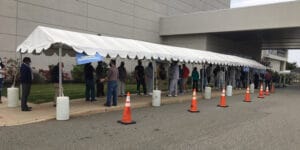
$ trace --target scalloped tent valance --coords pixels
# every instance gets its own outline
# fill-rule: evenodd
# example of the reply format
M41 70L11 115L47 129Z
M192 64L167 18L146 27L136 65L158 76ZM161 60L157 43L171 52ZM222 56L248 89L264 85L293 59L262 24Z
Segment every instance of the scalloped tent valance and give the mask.
M74 53L74 51L78 53L85 53L88 55L93 55L97 53L105 57L117 58L116 57L135 59L135 58L142 59L151 59L158 60L156 59L171 61L177 61L191 63L204 63L225 65L234 66L245 66L258 69L266 69L266 67L259 63L253 60L235 56L222 54L213 52L179 47L170 46L129 39L95 35L91 34L82 33L63 30L39 26L32 32L22 44L17 47L17 52L26 53L39 53L52 54L57 51L58 51L57 46L58 43L63 43L64 50L68 50L68 53Z

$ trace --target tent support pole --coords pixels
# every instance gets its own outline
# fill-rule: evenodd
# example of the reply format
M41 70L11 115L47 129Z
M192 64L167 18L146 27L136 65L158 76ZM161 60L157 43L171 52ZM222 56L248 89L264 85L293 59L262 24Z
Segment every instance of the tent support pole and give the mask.
M62 54L62 46L63 46L60 42L59 47L59 95L60 97L63 96L62 87L62 64L61 60Z

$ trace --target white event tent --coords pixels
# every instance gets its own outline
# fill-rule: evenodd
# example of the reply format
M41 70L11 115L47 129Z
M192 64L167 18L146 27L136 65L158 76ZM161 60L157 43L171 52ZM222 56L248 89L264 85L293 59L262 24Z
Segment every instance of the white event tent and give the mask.
M259 69L265 69L265 66L253 60L230 55L223 54L200 50L156 44L137 40L96 35L76 32L46 27L38 26L27 38L24 42L17 47L17 52L24 53L33 53L38 54L43 52L49 55L58 52L60 60L63 53L75 54L76 53L85 53L88 55L94 55L97 53L104 57L116 58L118 57L122 58L135 59L163 60L170 61L178 61L188 63L203 63L224 65L233 66L242 66ZM60 90L61 88L61 78L60 80Z

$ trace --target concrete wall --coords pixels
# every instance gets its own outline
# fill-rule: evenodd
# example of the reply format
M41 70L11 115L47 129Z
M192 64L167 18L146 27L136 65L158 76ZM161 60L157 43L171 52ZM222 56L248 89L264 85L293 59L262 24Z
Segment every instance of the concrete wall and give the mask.
M230 0L145 0L0 0L0 57L14 57L16 46L21 43L36 26L40 25L64 29L95 34L101 33L100 34L113 36L130 38L152 42L161 43L161 39L159 33L159 21L161 17L185 14L199 11L214 10L218 9L229 8L230 4ZM41 64L46 64L57 61L56 57L50 58L46 60L41 60L38 55L35 62L40 61L49 61ZM42 66L35 66L39 68Z
M206 35L202 35L198 34L200 35L186 35L170 36L162 37L162 43L167 44L165 45L170 45L174 46L190 48L195 49L203 50L207 50L207 37Z
M254 41L241 41L231 40L227 38L223 38L215 35L209 34L198 34L194 35L183 35L165 36L161 37L164 44L172 45L177 46L181 46L196 49L212 51L221 53L232 54L250 58L260 61L261 57L261 43Z
M217 52L229 54L238 55L242 57L245 57L257 60L258 61L260 61L261 57L261 43L257 41L239 40L232 40L223 38L218 36L212 35L208 35L207 46L207 50L209 50Z

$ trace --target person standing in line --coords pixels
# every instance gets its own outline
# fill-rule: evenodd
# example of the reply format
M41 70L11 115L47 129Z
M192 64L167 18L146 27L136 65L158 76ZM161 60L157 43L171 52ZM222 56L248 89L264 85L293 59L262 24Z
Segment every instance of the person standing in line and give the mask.
M54 86L54 93L55 91L53 102L53 106L56 107L56 101L58 96L59 98L59 62L56 66L55 65L51 71L51 79ZM62 62L62 67L63 69L64 65Z
M183 77L182 79L183 75L183 71L181 65L179 65L179 77L178 84L179 90L179 94L182 94L183 92Z
M211 84L211 80L212 74L211 76L212 69L212 65L211 64L205 68L207 80L207 85L210 84Z
M206 68L205 70L206 66L204 65L200 70L200 75L201 81L200 79L201 83L201 87L202 85L201 90L204 89L205 89L207 83L207 79Z
M100 79L105 78L107 73L107 64L105 62L101 61L99 62L98 63L98 64L96 68L96 79L97 77L96 83L97 81L96 86L96 95L97 97L104 96L105 96L104 89L104 83L100 81Z
M158 84L158 89L162 90L164 89L163 85L165 84L163 84L167 77L166 68L165 70L164 64L161 63L157 69Z
M105 104L104 105L104 106L109 107L112 105L115 106L117 106L117 102L118 84L118 77L119 73L117 68L116 67L116 61L112 59L109 64L110 67L107 74L107 77L100 80L101 82L108 81L107 86L107 99ZM111 99L113 99L112 104L111 103Z
M268 86L269 90L270 89L270 85L272 78L272 74L271 76L270 70L267 70L265 74L265 85Z
M118 74L119 72L118 79L119 77L118 84L118 95L121 96L127 96L124 94L126 94L125 92L126 86L127 72L125 66L125 62L124 64L123 60L118 68Z
M95 70L93 66L92 67L91 63L86 63L88 64L85 64L84 68L85 80L86 84L86 88L85 93L86 101L96 101L95 96L95 91L94 74Z
M183 91L186 92L187 88L187 82L190 72L190 70L185 66L187 65L183 64L183 77L182 75L183 79Z
M168 96L172 96L176 97L178 93L177 92L177 85L179 78L179 68L177 64L177 62L172 62L171 66L170 67L171 76L170 79L169 92Z
M152 95L153 89L153 67L152 62L149 62L149 63L145 70L146 83L147 89L147 94Z
M245 88L246 86L246 82L245 84L246 78L246 73L242 67L241 68L241 74L240 81L242 84L242 88Z
M30 94L30 91L33 77L32 70L30 66L31 60L29 57L25 57L23 60L23 62L20 68L20 79L22 90L21 106L21 110L24 111L31 111L32 109L32 107L28 107L27 103L29 94Z
M257 72L255 72L254 77L254 81L255 89L258 89L259 85L259 76Z
M215 87L220 88L219 85L219 78L220 66L218 65L214 68L213 72L214 80L214 85Z
M174 63L172 62L169 67L168 70L168 88L169 92L168 96L172 96L172 92L173 88L172 90L173 86L171 86L171 82L173 77L174 69Z
M236 77L235 75L236 83L236 89L241 89L241 81L240 80L241 76L241 72L239 67L237 68L236 69L236 75L235 73Z
M144 68L142 65L142 61L140 60L138 60L138 64L135 68L135 76L137 84L137 94L140 95L140 85L144 86L143 87L143 91L145 96L147 93L146 85L145 81L145 77Z
M230 83L234 89L236 87L236 83L235 76L236 70L232 67L230 67Z
M199 76L199 72L197 71L197 67L194 67L192 73L193 88L193 91L195 88L198 93L198 88Z
M225 88L225 74L224 67L222 67L219 72L219 89Z
M2 102L2 90L4 81L5 73L6 75L5 66L2 62L1 57L0 60L0 105Z

